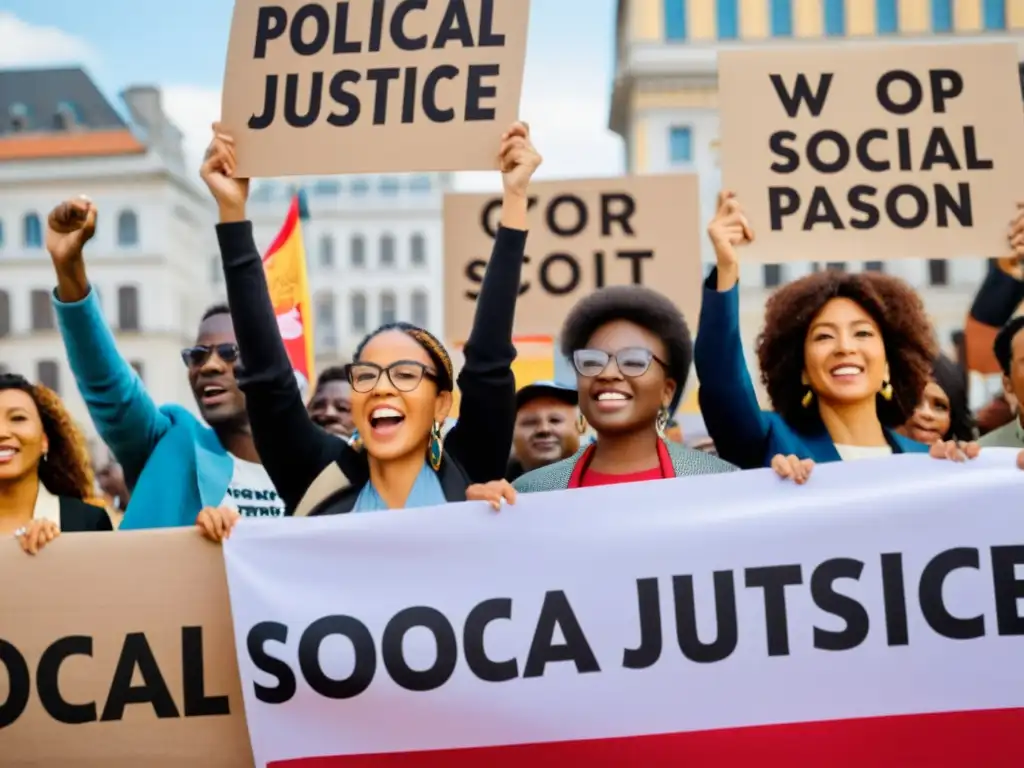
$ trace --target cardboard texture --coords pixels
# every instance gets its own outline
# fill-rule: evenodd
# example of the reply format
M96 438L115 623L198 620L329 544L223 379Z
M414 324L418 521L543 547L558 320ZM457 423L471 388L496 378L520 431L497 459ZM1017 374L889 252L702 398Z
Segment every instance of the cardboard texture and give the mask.
M222 551L190 528L147 532L65 534L35 557L24 554L14 540L0 541L0 695L0 762L4 767L149 768L252 768L253 760L243 709ZM28 667L27 705L16 718L27 687L17 679L18 656ZM73 724L60 722L43 707L45 701L62 717L84 721ZM110 701L125 700L127 686L133 686L122 714ZM77 651L56 665L60 649ZM120 658L124 676L115 684ZM95 711L78 706L95 703ZM202 714L227 710L230 714ZM58 698L73 706L61 707Z
M575 303L601 286L639 283L663 293L681 308L692 330L696 327L701 291L699 190L697 175L689 174L541 182L530 184L529 233L520 295L516 307L515 333L557 337L566 314ZM454 344L467 338L472 324L476 297L493 245L493 235L500 219L501 195L480 194L448 194L444 202L445 301L446 339Z
M392 172L480 170L496 169L498 144L502 132L517 119L525 61L529 0L420 0L419 4L394 0L353 2L282 0L275 4L237 0L233 16L222 97L222 121L235 137L240 177Z
M719 51L722 186L737 193L757 238L743 253L743 259L767 262L873 260L916 258L994 257L1007 254L1007 227L1023 195L1020 180L1024 174L1024 115L1021 108L1016 46L1011 43L952 45L836 45L827 47ZM805 100L796 105L797 81L806 77Z

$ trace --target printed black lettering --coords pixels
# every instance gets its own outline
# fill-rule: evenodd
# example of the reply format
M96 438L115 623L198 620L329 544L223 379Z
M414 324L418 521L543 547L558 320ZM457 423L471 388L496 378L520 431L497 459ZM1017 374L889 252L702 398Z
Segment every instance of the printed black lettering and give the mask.
M768 189L770 226L772 231L781 231L783 227L783 219L798 212L800 208L801 199L797 190L788 187L770 186Z
M321 108L321 100L323 85L323 72L313 72L308 105L305 114L300 115L298 111L299 87L299 74L288 74L285 81L284 114L285 121L291 126L297 128L307 127L315 123L319 116Z
M843 170L849 162L851 154L851 148L845 137L837 131L831 130L823 130L813 134L807 144L807 160L816 171L823 174L836 173ZM821 157L821 145L825 142L831 142L835 147L835 160L829 161Z
M451 108L442 110L436 103L438 83L445 79L452 80L458 76L459 72L457 67L450 65L441 65L432 70L425 78L422 97L422 106L424 112L430 122L439 123L451 122L455 117L455 110Z
M338 2L336 9L336 18L333 47L333 53L337 55L358 53L362 51L362 42L357 40L348 41L348 30L350 18L349 14L350 6L349 2Z
M1020 566L1024 571L1024 546L1015 545L1011 546L992 546L991 551L991 558L998 634L1002 636L1017 636L1024 635L1024 616L1019 608L1024 597L1024 578L1016 577L1016 567Z
M600 672L600 667L580 624L564 592L559 590L546 592L523 672L523 678L542 677L548 663L572 661L578 673ZM554 631L559 628L565 642L560 644L554 644Z
M373 0L371 12L371 26L368 47L369 52L379 52L381 48L381 44L383 33L385 4L385 0Z
M632 195L625 193L602 193L600 198L601 204L601 236L612 236L612 224L618 224L622 235L634 237L635 233L631 221L636 211L636 202Z
M944 165L952 170L960 170L960 164L952 144L943 127L937 126L931 130L923 155L921 163L921 170L931 170L937 165Z
M746 568L745 575L747 588L759 588L763 590L764 597L765 620L768 656L784 656L789 654L788 620L786 612L785 587L803 584L801 566L797 564L787 565Z
M500 33L495 33L493 29L494 25L494 0L482 0L480 18L478 37L477 42L478 47L504 47L506 40L505 35Z
M850 650L862 644L868 635L870 623L867 609L856 600L835 590L834 585L837 580L844 579L859 580L864 568L864 562L848 558L837 558L828 560L818 565L812 573L810 584L811 596L818 608L842 619L847 626L841 631L825 630L815 626L813 630L813 642L815 648L830 651L841 651Z
M906 115L912 113L921 105L923 98L923 88L919 79L911 72L904 70L893 70L883 74L879 79L876 86L876 97L878 102L886 111L896 115ZM891 92L891 86L895 83L903 83L908 90L907 99L901 103L895 100Z
M326 44L329 38L331 29L331 22L326 9L318 3L308 3L297 10L292 19L290 27L290 41L293 49L299 56L310 56L318 54ZM306 42L304 31L307 26L306 22L312 20L314 24L312 38Z
M128 704L150 704L156 716L162 719L180 717L179 712L147 639L143 632L127 634L117 663L109 693L100 719L104 722L121 720ZM137 671L141 682L140 686L131 685Z
M966 160L966 168L969 170L991 170L994 166L992 159L982 159L979 157L975 130L975 126L965 126L963 129Z
M904 574L901 553L885 553L881 555L881 566L887 642L888 646L906 646L909 642L909 638Z
M302 634L298 648L299 666L305 680L312 690L326 698L342 700L355 697L364 692L370 685L376 672L377 656L373 638L368 628L360 621L350 616L332 615L315 620ZM334 679L327 676L320 665L320 648L326 638L334 635L347 638L352 645L355 661L352 673L345 679Z
M797 170L800 164L800 154L785 143L795 141L797 137L793 131L776 131L769 137L769 147L773 154L781 157L785 162L774 161L769 168L776 173L791 173Z
M955 570L966 568L978 570L980 566L978 549L974 548L961 547L947 550L935 556L923 569L919 584L919 601L923 617L932 629L938 634L949 639L964 640L979 638L985 635L985 623L983 614L967 619L953 616L944 603L943 589L946 578Z
M595 288L599 289L605 286L605 251L594 251L594 260Z
M201 626L182 627L182 671L184 717L211 716L220 716L230 714L229 700L227 695L207 696L206 689L203 635L203 630Z
M260 115L253 114L249 119L247 125L252 130L261 130L266 128L273 123L276 112L276 107L278 87L278 75L274 74L266 75L265 91L263 111Z
M474 41L468 13L464 0L449 0L448 5L433 44L433 49L443 49L450 42L457 41L465 48L474 48Z
M470 64L467 71L467 89L465 118L468 122L494 120L496 112L495 107L485 107L481 105L481 100L494 98L498 92L495 85L485 85L482 79L486 77L497 77L500 73L500 67L496 64Z
M615 256L620 259L625 259L631 261L631 283L637 285L644 285L642 269L644 260L653 259L655 253L651 250L645 250L643 251L618 251Z
M465 268L464 274L468 282L477 286L481 285L486 268L487 262L481 259L477 259L468 263ZM474 290L467 289L464 293L465 298L475 301L478 298L479 292Z
M327 122L331 125L337 127L345 127L355 124L361 113L361 103L357 95L346 90L346 85L358 84L361 80L361 75L353 70L341 70L333 76L329 85L329 94L332 100L344 108L344 112L340 114L333 111L327 118Z
M485 631L492 622L499 620L510 620L512 616L512 600L508 598L496 598L483 601L474 607L467 616L463 630L463 650L467 664L471 672L479 679L486 682L503 682L517 678L519 674L518 663L515 658L502 661L494 661L487 654L484 641Z
M428 43L428 36L424 34L415 38L411 38L406 35L404 27L406 18L412 10L425 10L427 6L427 0L403 0L396 7L392 15L390 25L390 32L391 38L397 48L404 51L413 51L426 50Z
M870 153L870 146L873 141L888 139L888 132L878 128L865 131L858 139L856 143L856 156L859 164L868 171L877 172L883 172L891 169L891 162L887 160L880 160L873 157Z
M367 81L375 83L375 94L373 118L373 124L382 125L386 123L388 105L389 87L390 81L399 79L402 71L397 67L369 69L366 74Z
M819 75L816 90L812 93L806 74L800 73L796 77L792 93L787 87L780 74L770 74L769 76L781 104L789 117L794 118L798 115L801 103L805 104L813 117L819 117L824 107L833 77L833 73L823 73Z
M20 717L27 707L30 696L31 686L30 670L24 657L14 645L0 638L0 662L6 670L8 682L8 691L6 699L0 706L0 730L12 724Z
M929 70L932 100L932 109L934 113L941 114L946 112L946 102L957 97L962 94L964 85L962 76L958 72L948 69Z
M402 610L389 621L384 630L381 643L381 654L384 665L393 681L403 689L419 692L434 690L445 684L453 674L458 662L458 647L454 629L444 614L432 607L417 606ZM432 665L424 670L415 670L406 662L403 651L403 642L407 633L416 627L428 630L434 638L436 656Z
M93 637L79 635L60 638L45 649L40 658L37 669L36 686L40 702L47 713L58 722L73 725L95 722L97 718L97 706L95 702L89 702L76 704L70 703L64 698L60 690L59 679L61 667L64 661L71 656L78 655L93 657Z
M411 67L406 70L403 90L401 120L403 124L412 124L415 119L416 96L417 92L418 75L418 71L416 67Z
M639 647L624 650L622 666L628 669L645 669L655 664L660 657L663 644L659 586L657 578L643 578L636 581L640 636Z
M266 5L259 8L257 20L257 28L255 40L253 58L262 59L266 57L267 43L282 36L287 28L287 11L281 6ZM276 82L276 75L268 76L268 81L272 76Z
M738 641L738 626L734 576L732 571L714 571L713 578L717 630L713 642L705 643L700 640L697 625L695 592L692 575L673 576L673 587L677 643L683 655L689 660L700 663L712 663L724 660L735 651Z
M867 185L856 185L848 191L847 201L851 208L856 212L864 214L864 218L852 218L849 223L852 229L863 230L871 229L878 225L881 217L878 208L865 199L875 196L878 192L878 188Z
M585 230L589 220L589 214L585 202L577 196L572 194L563 194L555 197L547 204L545 215L545 222L550 232L561 237L575 237ZM572 223L567 226L560 224L558 218L559 210L566 206L574 210Z
M264 686L257 682L253 683L254 694L258 701L269 704L281 704L290 700L297 692L297 681L294 673L288 664L280 659L267 653L265 645L269 642L283 644L287 642L288 628L284 623L266 621L254 625L247 634L246 641L247 652L255 667L265 674L275 678L277 682L273 687Z
M538 279L545 292L556 296L565 295L573 292L579 286L581 279L581 270L578 262L571 254L563 253L554 253L547 256L541 263L539 270ZM565 265L569 270L568 278L559 284L556 283L551 274L552 268L560 264Z
M825 187L817 186L813 191L802 227L806 232L819 224L828 224L834 229L841 230L845 228L837 210Z

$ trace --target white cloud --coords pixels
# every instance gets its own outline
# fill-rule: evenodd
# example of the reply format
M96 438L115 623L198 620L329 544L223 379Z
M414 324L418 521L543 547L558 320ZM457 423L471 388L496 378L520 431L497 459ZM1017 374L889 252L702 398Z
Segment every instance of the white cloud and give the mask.
M183 132L185 144L184 149L188 171L198 173L204 152L211 139L211 124L219 119L221 108L221 94L219 89L208 88L186 85L164 85L162 89L164 110L172 121Z
M32 25L7 12L0 12L0 66L9 68L42 65L67 64L79 64L92 65L97 62L96 52L86 41L55 27Z

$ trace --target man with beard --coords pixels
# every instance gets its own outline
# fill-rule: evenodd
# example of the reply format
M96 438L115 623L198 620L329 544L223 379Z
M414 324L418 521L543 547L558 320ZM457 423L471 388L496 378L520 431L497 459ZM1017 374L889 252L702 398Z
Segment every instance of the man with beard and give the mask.
M575 390L553 382L535 382L520 389L517 394L517 413L513 445L513 455L505 478L511 482L526 472L551 464L571 456L579 449L581 425L577 408L579 395Z
M247 516L280 516L285 509L259 459L250 431L244 396L236 380L236 365L241 361L227 305L211 306L203 315L194 345L183 350L181 355L204 425L184 407L173 405L157 406L130 365L120 356L87 276L82 249L95 232L97 208L83 197L60 204L49 214L46 243L56 271L57 285L53 302L70 366L95 426L122 468L132 495L119 530L185 526L193 525L202 508L228 506Z

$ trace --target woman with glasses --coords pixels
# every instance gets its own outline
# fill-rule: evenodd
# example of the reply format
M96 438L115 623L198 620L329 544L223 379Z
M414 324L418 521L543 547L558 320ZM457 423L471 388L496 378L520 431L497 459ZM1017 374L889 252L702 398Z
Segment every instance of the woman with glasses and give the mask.
M442 344L426 330L402 323L384 326L371 334L357 349L347 374L352 388L352 418L358 432L351 444L314 426L305 408L278 330L261 262L245 212L248 182L234 177L235 159L233 138L216 130L201 173L219 205L220 221L217 230L225 272L227 293L244 366L242 385L258 451L290 514L299 516L429 506L467 499L467 488L503 477L514 430L515 390L511 336L526 238L528 181L542 160L531 145L527 126L518 123L502 136L499 153L504 189L500 224L477 304L477 315L465 349L465 363L458 380L462 398L459 422L444 439L440 431L451 408L455 382L451 361ZM223 539L238 516L209 508L200 515L198 525L210 538Z
M569 314L561 332L562 352L573 361L576 371L580 410L598 438L572 457L522 475L512 486L523 493L586 487L733 471L735 467L715 457L665 440L665 429L682 396L693 354L689 330L680 312L669 299L639 285L604 288L579 301Z

